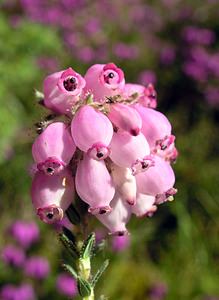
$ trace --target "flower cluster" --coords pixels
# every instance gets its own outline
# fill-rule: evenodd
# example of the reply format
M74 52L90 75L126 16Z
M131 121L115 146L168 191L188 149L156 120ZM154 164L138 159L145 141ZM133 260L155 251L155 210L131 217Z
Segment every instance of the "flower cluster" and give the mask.
M178 154L175 145L175 140L170 123L166 117L155 109L157 104L157 96L153 85L143 86L136 84L125 83L124 72L113 63L99 64L91 66L83 77L71 68L49 75L44 81L44 98L41 103L56 114L56 119L65 116L65 121L47 119L38 130L39 134L33 144L32 151L37 170L34 176L32 186L32 202L37 214L42 221L50 224L62 220L65 212L74 200L76 192L89 207L88 212L94 215L109 229L110 233L121 235L127 232L126 225L133 213L137 216L151 216L157 210L157 205L173 198L176 192L174 188L175 178L171 165L175 160Z

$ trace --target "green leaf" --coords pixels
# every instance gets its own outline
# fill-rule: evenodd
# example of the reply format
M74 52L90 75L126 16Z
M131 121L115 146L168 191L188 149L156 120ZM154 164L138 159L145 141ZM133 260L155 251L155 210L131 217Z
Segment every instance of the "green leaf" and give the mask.
M77 273L74 269L74 268L67 264L64 264L62 265L65 270L69 273L76 279L78 279L78 277Z
M66 214L68 218L72 224L77 225L81 222L81 218L78 212L74 206L73 205L72 203L67 210L66 213Z
M106 260L102 265L95 275L94 276L91 283L92 287L94 288L99 279L106 269L107 268L109 264L109 260Z
M59 238L60 240L67 250L71 255L74 259L78 259L79 257L79 252L77 248L76 244L74 244L64 233L60 233L62 234L59 234Z
M93 251L95 244L95 233L91 233L88 237L84 242L80 252L80 257L81 259L85 259L89 258L93 255Z
M80 277L78 277L77 280L78 289L79 293L82 297L86 297L90 296L90 295L92 291L92 287L90 283L86 280Z
M76 246L76 238L72 232L67 228L63 226L63 232L68 239Z

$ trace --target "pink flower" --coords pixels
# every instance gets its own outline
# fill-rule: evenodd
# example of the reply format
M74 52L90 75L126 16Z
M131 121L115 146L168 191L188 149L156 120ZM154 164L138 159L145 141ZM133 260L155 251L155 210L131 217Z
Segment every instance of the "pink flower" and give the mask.
M78 292L77 289L77 284L74 278L73 278L69 275L65 273L61 273L57 278L56 285L56 287L59 293L63 295L68 297L72 297L76 296Z
M83 77L79 74L75 72L71 67L66 70L54 73L46 77L44 81L44 105L53 111L58 114L69 114L73 105L79 100L80 96L85 85L85 81Z
M128 235L124 235L122 236L113 236L112 241L112 249L116 252L121 252L125 250L129 247L130 243L130 236Z
M79 163L77 169L75 181L76 187L77 192L83 201L84 201L90 205L89 212L95 214L100 213L98 214L103 214L111 210L110 203L115 193L115 189L113 184L112 179L107 169L104 161L98 161L91 158L87 155L85 153L83 159Z
M153 214L157 209L156 205L154 205L155 201L155 196L148 195L146 194L138 193L137 196L136 200L136 204L132 207L132 213L136 215L137 217L152 216Z
M71 126L71 130L74 141L77 147L84 152L88 152L90 156L97 160L104 159L109 155L109 150L108 146L112 138L113 134L113 128L111 123L107 117L102 113L88 105L85 105L78 111L72 121Z
M47 223L51 224L61 220L63 218L65 210L69 207L74 197L74 182L71 173L68 169L66 169L54 176L48 176L40 171L36 173L32 183L32 187L31 191L32 201L34 207L37 213L41 220Z
M108 115L109 118L112 123L118 128L122 130L126 131L132 135L135 136L139 134L142 126L142 121L140 116L135 109L127 105L119 103L115 103L117 104L110 105L110 111Z
M137 104L134 106L140 115L142 119L142 132L147 140L150 146L150 147L154 147L156 143L156 141L160 140L167 136L171 135L171 130L172 128L170 123L166 117L161 113L153 109L144 107L139 104Z
M130 219L131 213L130 205L129 205L124 201L122 199L118 193L116 193L111 203L112 211L103 215L96 215L96 216L103 225L108 228L111 234L116 235L122 236L128 233L126 227L126 225Z
M115 185L117 190L121 196L121 198L125 201L130 205L134 205L136 201L136 193L137 189L135 177L132 174L132 173L131 169L119 167L118 165L112 163L111 168L111 174Z
M65 168L69 163L75 151L76 147L73 140L71 136L70 130L67 125L61 122L56 122L49 125L36 139L32 147L32 154L34 159L37 164L38 169L44 171L48 175L52 175L57 174Z
M145 156L149 155L150 151L147 141L142 133L136 136L132 136L125 132L119 131L114 133L112 140L110 144L111 152L110 157L114 163L122 167L130 168L135 164L136 164L138 160L143 160Z
M161 158L157 156L154 156L155 165L147 170L146 172L137 174L136 177L137 186L139 194L140 193L147 194L156 196L157 194L161 194L172 188L175 182L175 176L173 170L168 162L166 162Z
M96 64L90 67L87 71L84 77L86 82L85 90L83 91L93 94L94 97L94 101L101 102L105 102L106 98L114 96L120 94L124 87L125 83L124 75L123 71L114 64L113 63L109 63L105 65L103 64Z

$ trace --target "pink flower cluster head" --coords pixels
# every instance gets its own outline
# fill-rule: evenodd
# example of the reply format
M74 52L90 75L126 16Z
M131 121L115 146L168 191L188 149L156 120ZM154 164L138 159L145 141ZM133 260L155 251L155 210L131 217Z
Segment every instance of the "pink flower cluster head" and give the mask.
M31 194L33 205L40 219L47 223L55 223L61 221L65 215L65 212L74 200L76 192L89 207L88 212L96 216L108 229L111 234L122 235L127 234L126 224L134 213L137 217L152 216L157 209L157 205L172 199L176 191L174 187L175 177L171 164L176 160L178 154L175 144L175 137L172 133L172 127L166 116L156 110L157 102L157 93L152 83L145 86L125 82L124 72L112 62L107 64L97 64L90 67L83 77L71 68L49 75L44 81L44 106L63 117L61 122L56 120L48 125L37 137L32 148L32 153L37 169L33 179Z

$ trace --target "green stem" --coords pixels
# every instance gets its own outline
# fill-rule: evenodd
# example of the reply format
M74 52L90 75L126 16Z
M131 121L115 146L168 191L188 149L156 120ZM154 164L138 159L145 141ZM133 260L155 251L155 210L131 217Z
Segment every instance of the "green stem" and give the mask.
M90 257L89 257L82 259L80 258L78 262L78 267L79 273L82 278L86 280L89 280L91 273L91 264ZM94 291L92 288L91 294L88 296L83 298L83 300L94 300Z

